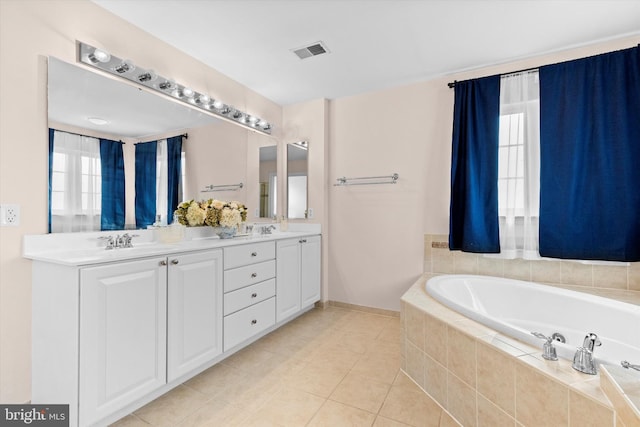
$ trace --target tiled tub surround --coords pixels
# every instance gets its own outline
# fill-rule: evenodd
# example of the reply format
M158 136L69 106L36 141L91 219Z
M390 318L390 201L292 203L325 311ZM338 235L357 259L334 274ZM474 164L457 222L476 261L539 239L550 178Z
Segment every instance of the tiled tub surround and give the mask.
M541 356L541 350L500 334L444 306L429 296L424 289L426 281L433 275L425 274L402 296L401 311L401 322L403 334L403 369L414 381L465 426L512 426L516 427L543 426L629 426L624 424L601 388L599 375L591 376L574 371L570 361L562 359L556 362L545 361Z
M424 272L435 274L475 274L509 278L575 289L629 302L640 302L640 262L628 263L630 265L599 265L583 264L575 261L529 260L516 259L510 260L487 257L481 254L474 254L457 251L449 251L448 246L448 236L426 234L424 238ZM638 291L637 293L617 292L617 291Z

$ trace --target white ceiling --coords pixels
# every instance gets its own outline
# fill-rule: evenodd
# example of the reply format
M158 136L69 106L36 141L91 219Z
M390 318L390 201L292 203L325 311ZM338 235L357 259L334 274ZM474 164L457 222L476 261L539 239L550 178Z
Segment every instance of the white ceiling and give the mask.
M325 97L331 99L429 79L435 77L620 37L640 34L640 0L329 0L92 0L97 4L279 104L284 105ZM331 53L300 61L291 50L322 40ZM151 68L154 64L139 64Z

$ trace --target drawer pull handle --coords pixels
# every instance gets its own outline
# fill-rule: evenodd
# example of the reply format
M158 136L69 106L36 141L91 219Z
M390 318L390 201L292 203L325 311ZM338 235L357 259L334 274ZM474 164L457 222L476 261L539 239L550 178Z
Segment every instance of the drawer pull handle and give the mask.
M257 320L255 319L254 318L251 322L252 326L253 325L257 324Z
M306 239L303 239L299 240L299 243L305 243L308 241Z
M166 266L167 264L166 260L163 260L159 262L159 265L162 266Z
M175 259L174 258L171 262L171 264L175 265L179 264L179 260Z
M252 273L251 276L251 278L256 278L257 277L257 273Z
M258 255L257 252L252 252L251 255L252 257L256 257Z
M251 296L251 298L256 298L257 297L257 293L252 293Z

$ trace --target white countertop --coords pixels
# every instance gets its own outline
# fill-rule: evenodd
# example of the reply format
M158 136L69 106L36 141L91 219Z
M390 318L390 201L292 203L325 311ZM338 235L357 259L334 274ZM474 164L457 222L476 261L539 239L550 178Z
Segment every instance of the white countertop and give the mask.
M232 246L316 235L320 234L320 224L300 224L289 224L289 231L280 231L278 226L271 234L262 235L257 233L239 236L229 239L221 239L208 233L207 227L197 227L202 230L188 229L184 239L175 243L163 243L158 241L156 233L152 230L128 230L105 232L79 233L58 233L42 235L25 235L23 241L23 256L28 259L70 266L83 266L150 257L205 250ZM99 237L112 236L126 233L138 235L133 240L133 248L125 248L105 249L105 241Z

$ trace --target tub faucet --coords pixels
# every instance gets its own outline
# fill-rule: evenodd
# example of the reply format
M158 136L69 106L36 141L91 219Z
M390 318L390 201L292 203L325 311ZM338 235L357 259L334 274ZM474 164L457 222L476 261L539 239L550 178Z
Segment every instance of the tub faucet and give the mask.
M632 364L625 360L621 362L621 366L625 368L626 369L633 369L639 371L640 371L640 365L636 365Z
M595 333L590 333L585 336L582 346L578 348L574 357L572 366L575 369L586 374L595 375L597 372L594 356L593 358L593 352L596 346L600 346L602 344Z
M542 357L547 360L553 361L557 361L558 359L555 347L553 346L553 342L555 339L555 333L553 337L548 337L541 333L537 332L531 332L531 334L538 338L546 340L543 346L543 352Z

